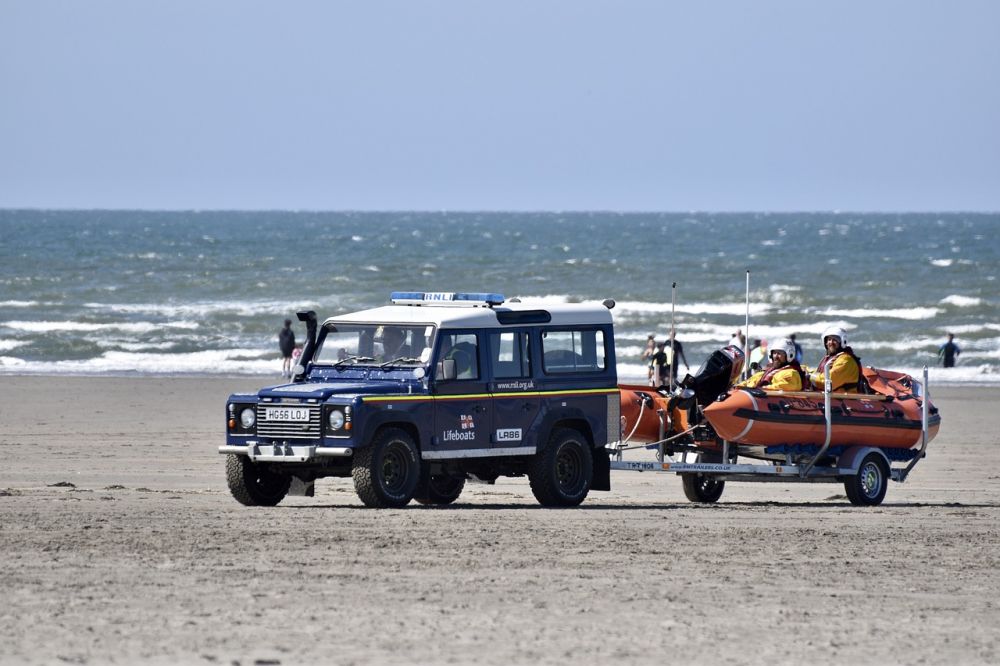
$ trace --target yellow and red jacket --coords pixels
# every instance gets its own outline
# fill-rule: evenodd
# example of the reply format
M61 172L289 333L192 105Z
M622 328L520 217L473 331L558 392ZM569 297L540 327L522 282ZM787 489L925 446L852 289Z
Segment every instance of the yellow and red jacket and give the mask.
M859 361L849 346L833 355L827 355L822 359L815 372L811 373L810 380L814 389L820 391L824 390L824 369L829 364L832 392L853 393L858 393L861 374Z
M768 390L797 391L803 390L803 374L798 364L793 362L780 367L768 367L761 371L756 373L743 382L736 384L736 387L757 388Z

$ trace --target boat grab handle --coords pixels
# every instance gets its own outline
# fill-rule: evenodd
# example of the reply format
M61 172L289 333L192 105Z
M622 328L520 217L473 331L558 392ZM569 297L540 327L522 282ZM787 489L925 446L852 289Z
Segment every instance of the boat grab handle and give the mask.
M841 399L860 400L882 402L891 402L895 399L892 395L878 394L868 394L846 393L832 392L831 397L835 399ZM777 395L780 396L810 398L815 398L818 392L814 391L782 391L778 390L764 391L762 390L760 395L756 394L758 397L773 396Z
M899 482L904 482L910 472L915 466L924 456L928 442L929 405L930 397L928 384L929 380L928 366L923 366L923 388L922 403L921 407L922 411L922 431L921 435L922 439L921 446L917 454L899 475Z
M823 445L819 451L800 473L800 478L805 478L817 462L826 452L831 442L832 436L832 414L831 405L832 385L830 377L830 363L824 369L824 389L823 393L824 397L825 433L825 440Z

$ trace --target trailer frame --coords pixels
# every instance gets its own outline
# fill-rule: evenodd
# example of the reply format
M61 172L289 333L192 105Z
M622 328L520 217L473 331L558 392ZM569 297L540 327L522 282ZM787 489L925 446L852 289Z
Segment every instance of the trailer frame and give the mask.
M921 421L921 445L916 454L905 467L892 467L892 462L880 447L860 445L850 447L838 455L835 466L818 464L829 450L832 437L832 417L831 398L835 395L831 389L829 366L824 371L824 412L826 424L825 440L819 451L804 464L793 463L789 455L785 463L772 461L767 464L738 463L738 453L734 462L730 462L730 442L722 441L721 462L688 462L687 457L692 453L700 455L697 445L680 452L680 461L667 453L666 445L696 428L691 428L670 437L663 436L669 428L670 416L659 411L660 423L659 441L643 446L647 448L655 446L657 450L657 461L624 461L624 452L629 449L626 440L609 444L611 470L665 473L708 477L716 481L809 483L844 483L852 503L864 505L880 504L884 495L884 488L878 488L870 495L851 492L851 483L865 484L867 480L860 475L871 475L877 472L872 465L881 465L883 475L879 482L883 484L887 480L903 483L920 460L925 457L928 440L929 409L928 368L923 366ZM874 483L876 479L868 478L867 483Z

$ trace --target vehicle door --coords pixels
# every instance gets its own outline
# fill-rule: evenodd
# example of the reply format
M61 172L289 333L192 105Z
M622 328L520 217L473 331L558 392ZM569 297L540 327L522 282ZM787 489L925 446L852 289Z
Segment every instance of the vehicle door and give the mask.
M435 354L433 387L434 399L434 435L422 454L425 459L480 457L489 454L491 425L490 401L482 351L485 343L481 334L475 331L444 330L439 332ZM456 375L451 379L444 376L445 362L453 363Z
M490 388L493 410L492 449L503 449L507 454L524 453L534 453L537 442L537 423L540 401L537 388L532 376L530 331L526 329L507 329L489 333L488 355L491 374ZM512 451L512 449L524 449L524 451Z
M547 327L539 331L537 355L540 365L535 374L537 384L545 397L541 404L543 425L568 420L585 421L588 425L596 446L617 439L619 425L617 412L620 399L615 376L613 338L609 326L576 325Z

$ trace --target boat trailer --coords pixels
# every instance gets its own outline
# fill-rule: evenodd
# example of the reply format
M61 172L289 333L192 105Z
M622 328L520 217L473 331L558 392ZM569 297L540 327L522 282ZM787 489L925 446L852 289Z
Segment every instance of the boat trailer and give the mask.
M695 502L715 502L721 496L725 481L754 482L844 483L848 499L855 505L868 506L880 504L886 492L886 479L903 483L916 465L925 455L928 442L929 405L928 368L923 366L921 422L921 446L905 467L892 467L890 458L879 447L859 445L850 447L839 454L833 466L818 464L829 451L833 432L831 399L841 395L832 393L829 366L824 371L824 389L825 441L817 453L805 462L793 463L791 453L784 462L770 461L764 464L728 462L738 460L738 455L731 455L730 442L723 440L721 455L714 453L722 462L703 462L699 459L707 453L692 446L672 456L667 453L668 445L700 427L696 426L670 437L661 436L667 431L669 416L658 409L661 426L659 441L632 447L628 446L628 439L607 445L611 455L611 470L673 473L681 476L686 497ZM657 449L657 461L629 461L624 459L624 452L636 448ZM889 400L888 396L866 395L864 399ZM689 462L688 458L693 455L697 460Z

